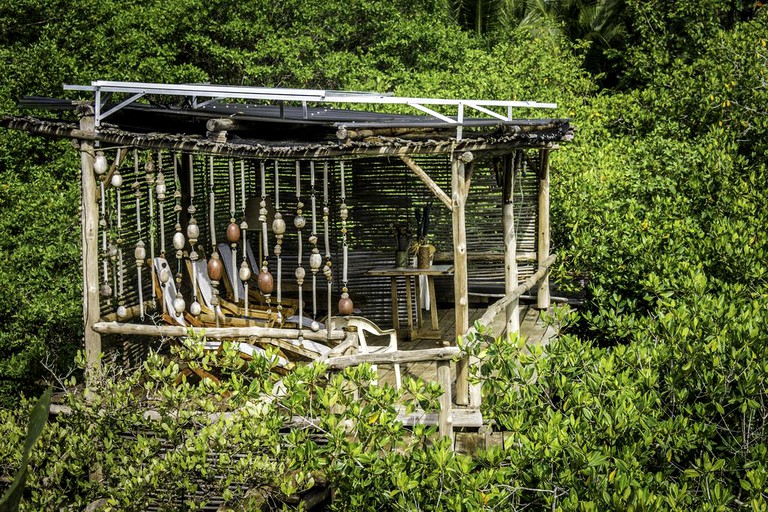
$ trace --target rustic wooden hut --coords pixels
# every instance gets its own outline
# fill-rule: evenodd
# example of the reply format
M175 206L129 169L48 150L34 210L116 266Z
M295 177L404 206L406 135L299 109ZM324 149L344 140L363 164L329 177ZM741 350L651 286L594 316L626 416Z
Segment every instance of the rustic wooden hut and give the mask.
M496 314L505 315L507 332L519 329L518 300L521 293L535 286L540 309L549 306L548 271L552 261L549 244L549 153L573 135L568 120L541 118L539 113L556 105L533 102L406 98L375 94L316 90L97 81L87 86L64 86L89 98L86 102L25 98L23 107L77 110L80 122L4 116L2 125L47 136L71 138L80 150L82 170L82 228L85 346L89 360L96 369L103 335L182 336L203 317L205 274L193 271L208 253L214 323L205 323L207 338L263 338L336 344L347 335L330 324L329 316L356 314L385 327L398 327L401 338L435 335L437 307L453 311L436 336L448 346L470 331L470 302L473 297L502 296L481 319L487 323ZM479 405L479 393L470 391L465 360L456 370L456 404ZM396 266L396 250L414 247L413 241L425 246L420 263ZM445 363L456 351L439 351L432 355ZM429 296L429 323L423 306ZM167 324L156 321L164 312Z

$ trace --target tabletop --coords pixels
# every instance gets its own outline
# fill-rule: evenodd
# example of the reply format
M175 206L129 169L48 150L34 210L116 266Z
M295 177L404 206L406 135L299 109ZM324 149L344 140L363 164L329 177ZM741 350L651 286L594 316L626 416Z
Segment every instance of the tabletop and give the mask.
M447 265L434 265L429 268L395 267L376 267L371 269L366 272L366 275L373 276L385 276L389 277L406 276L429 276L452 275L454 272L454 266L449 264Z

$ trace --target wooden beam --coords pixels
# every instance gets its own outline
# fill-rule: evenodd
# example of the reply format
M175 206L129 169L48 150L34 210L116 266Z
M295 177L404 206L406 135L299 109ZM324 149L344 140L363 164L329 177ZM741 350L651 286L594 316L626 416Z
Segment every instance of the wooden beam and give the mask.
M506 157L504 161L504 175L502 205L502 216L505 265L505 295L511 294L518 285L518 271L516 254L517 240L515 226L514 201L514 184L517 174L517 165L520 158L518 153ZM515 299L506 306L506 334L516 333L520 330L519 315L519 299Z
M329 369L338 370L351 366L356 366L363 363L376 364L399 364L444 361L450 361L460 354L460 349L457 347L439 347L441 348L416 350L401 350L390 352L379 352L341 356L329 359L325 363Z
M507 305L520 298L522 294L529 290L539 282L548 272L551 266L556 261L556 255L554 254L548 257L534 274L504 297L490 306L479 320L480 324L487 326L491 324L497 315L506 310ZM470 331L474 331L473 327Z
M99 228L98 197L99 192L93 167L95 156L93 143L89 139L80 140L81 172L81 209L83 272L83 307L84 339L87 365L86 378L89 386L97 382L100 374L100 356L102 349L100 334L92 327L99 321L100 311L98 257L99 259L98 232ZM93 133L95 129L95 119L92 110L88 109L80 118L80 130L84 133Z
M449 210L454 209L450 198L413 159L406 155L401 155L400 158L422 181L435 195L439 199L446 205Z
M537 245L539 270L543 268L543 264L549 255L550 249L550 223L549 219L550 215L549 204L549 150L543 149L540 150L539 173L538 212L538 241ZM550 303L549 273L548 270L539 283L537 297L537 308L542 309L549 309Z
M465 205L466 201L465 186L465 162L461 157L454 155L451 160L452 188L452 228L454 247L454 285L455 333L457 338L466 334L469 328L468 266L467 259L466 224ZM469 401L469 375L468 360L465 356L457 365L456 390L456 402L460 405L467 405Z
M295 329L256 327L212 327L204 328L164 325L150 325L109 322L97 322L93 324L93 331L102 334L116 334L129 335L183 337L193 334L215 339L228 338L244 338L249 337L299 339L299 330ZM314 341L343 340L346 334L342 331L333 331L327 334L325 330L314 332L306 329L301 332L303 338Z
M226 157L323 159L347 156L367 156L378 157L420 154L428 155L441 154L447 155L465 151L505 154L512 150L520 148L556 148L561 140L570 140L571 136L538 134L536 139L518 139L513 137L488 141L484 139L466 139L458 142L454 139L420 142L382 139L379 146L364 142L352 142L343 145L320 142L287 146L277 146L223 142L172 134L144 134L122 131L111 128L101 128L98 133L87 132L68 123L13 116L0 116L0 126L25 131L36 135L103 142L104 144L210 155L218 155Z
M505 254L501 252L481 251L467 252L467 261L501 262L505 262ZM433 261L435 263L453 262L453 251L438 251L434 254ZM537 252L525 252L516 254L516 259L518 262L523 261L537 261Z

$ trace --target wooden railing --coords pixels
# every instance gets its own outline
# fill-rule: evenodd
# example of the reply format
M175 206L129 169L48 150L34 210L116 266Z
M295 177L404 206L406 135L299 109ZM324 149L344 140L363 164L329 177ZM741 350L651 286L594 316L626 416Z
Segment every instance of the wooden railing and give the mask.
M507 307L519 300L522 295L531 289L548 276L549 270L556 260L556 255L553 254L546 258L539 267L536 272L510 292L487 308L486 312L483 315L476 323L484 327L489 328L494 322L498 316L502 314L507 315ZM479 406L481 399L481 383L471 384L467 383L470 406ZM463 339L466 343L468 337L478 335L478 330L472 325ZM469 363L469 367L476 368L479 362L476 358L470 358ZM504 333L491 333L494 335L500 335ZM518 314L515 310L514 314ZM516 326L520 324L515 323Z
M329 370L339 370L351 366L355 366L363 363L376 364L401 364L425 362L432 362L436 363L437 381L443 389L443 393L440 398L440 410L438 414L438 425L440 436L450 437L452 444L454 439L453 430L454 421L453 416L453 408L451 371L450 367L451 361L459 355L460 351L459 347L444 347L440 348L408 351L397 350L399 351L361 354L335 357L324 361Z

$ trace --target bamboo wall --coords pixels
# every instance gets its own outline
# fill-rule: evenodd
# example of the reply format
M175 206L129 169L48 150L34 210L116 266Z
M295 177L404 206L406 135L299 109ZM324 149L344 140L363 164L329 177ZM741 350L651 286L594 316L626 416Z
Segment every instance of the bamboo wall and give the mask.
M416 231L414 209L432 202L430 240L441 251L452 251L451 213L398 158L365 158L346 161L346 190L349 209L349 289L361 314L386 327L391 325L389 278L370 278L364 273L372 267L394 265L395 240L391 229L392 223L407 223ZM123 239L123 296L127 307L138 303L137 271L133 254L138 235L136 222L135 191L140 190L143 239L150 257L150 230L155 235L155 254L160 255L159 202L154 198L154 217L149 216L149 185L146 178L145 166L149 152L139 151L138 173L134 167L133 152L129 151L120 168L124 182L120 190L122 230L117 231L117 193L107 186L105 228L115 239ZM467 232L468 252L494 252L503 255L501 208L501 192L490 158L476 165L467 205ZM212 183L209 157L197 155L193 158L195 216L200 228L200 243L204 245L206 254L210 254L209 195L212 188L215 195L215 221L217 242L223 242L230 215L229 159L214 158ZM178 268L172 241L176 219L173 195L177 188L182 192L180 220L185 235L188 221L189 191L189 156L163 152L161 164L156 151L153 155L156 171L162 169L167 187L164 207L166 256L174 273ZM514 188L519 253L535 252L537 187L535 152L530 152L531 159L517 173ZM293 221L297 205L295 160L279 161L280 209L288 226L283 246L283 282L294 283L298 237ZM341 237L338 209L340 200L340 161L331 161L329 165L330 237L334 266L334 308L340 291L342 264L340 255ZM503 292L503 261L469 261L470 293ZM303 262L308 277L304 288L305 312L311 312L311 277L308 261L311 248L307 240L311 230L310 176L309 161L301 161L301 188L307 225L303 232ZM450 195L450 166L447 155L420 158L415 161ZM245 160L245 197L261 197L260 160ZM320 253L324 254L322 226L323 161L316 164L316 196ZM239 224L242 220L240 160L234 161L235 218ZM447 304L453 303L453 281L448 277L437 279L438 300ZM275 203L275 160L266 161L266 195ZM319 312L326 312L325 279L318 273ZM145 300L151 297L150 269L143 266L142 290ZM116 289L118 262L107 258L110 285ZM101 298L102 315L113 313L117 305L115 298ZM183 262L181 268L184 279L181 289L189 305L191 286ZM533 273L534 262L519 264L520 282ZM259 249L259 235L251 224L248 238L256 255ZM269 249L273 252L275 237L269 230ZM271 272L276 273L275 256L269 258ZM173 168L174 156L177 162L176 183ZM116 154L112 151L107 154L110 164ZM145 322L160 321L148 315ZM100 279L104 259L101 254ZM243 255L239 247L238 260Z

